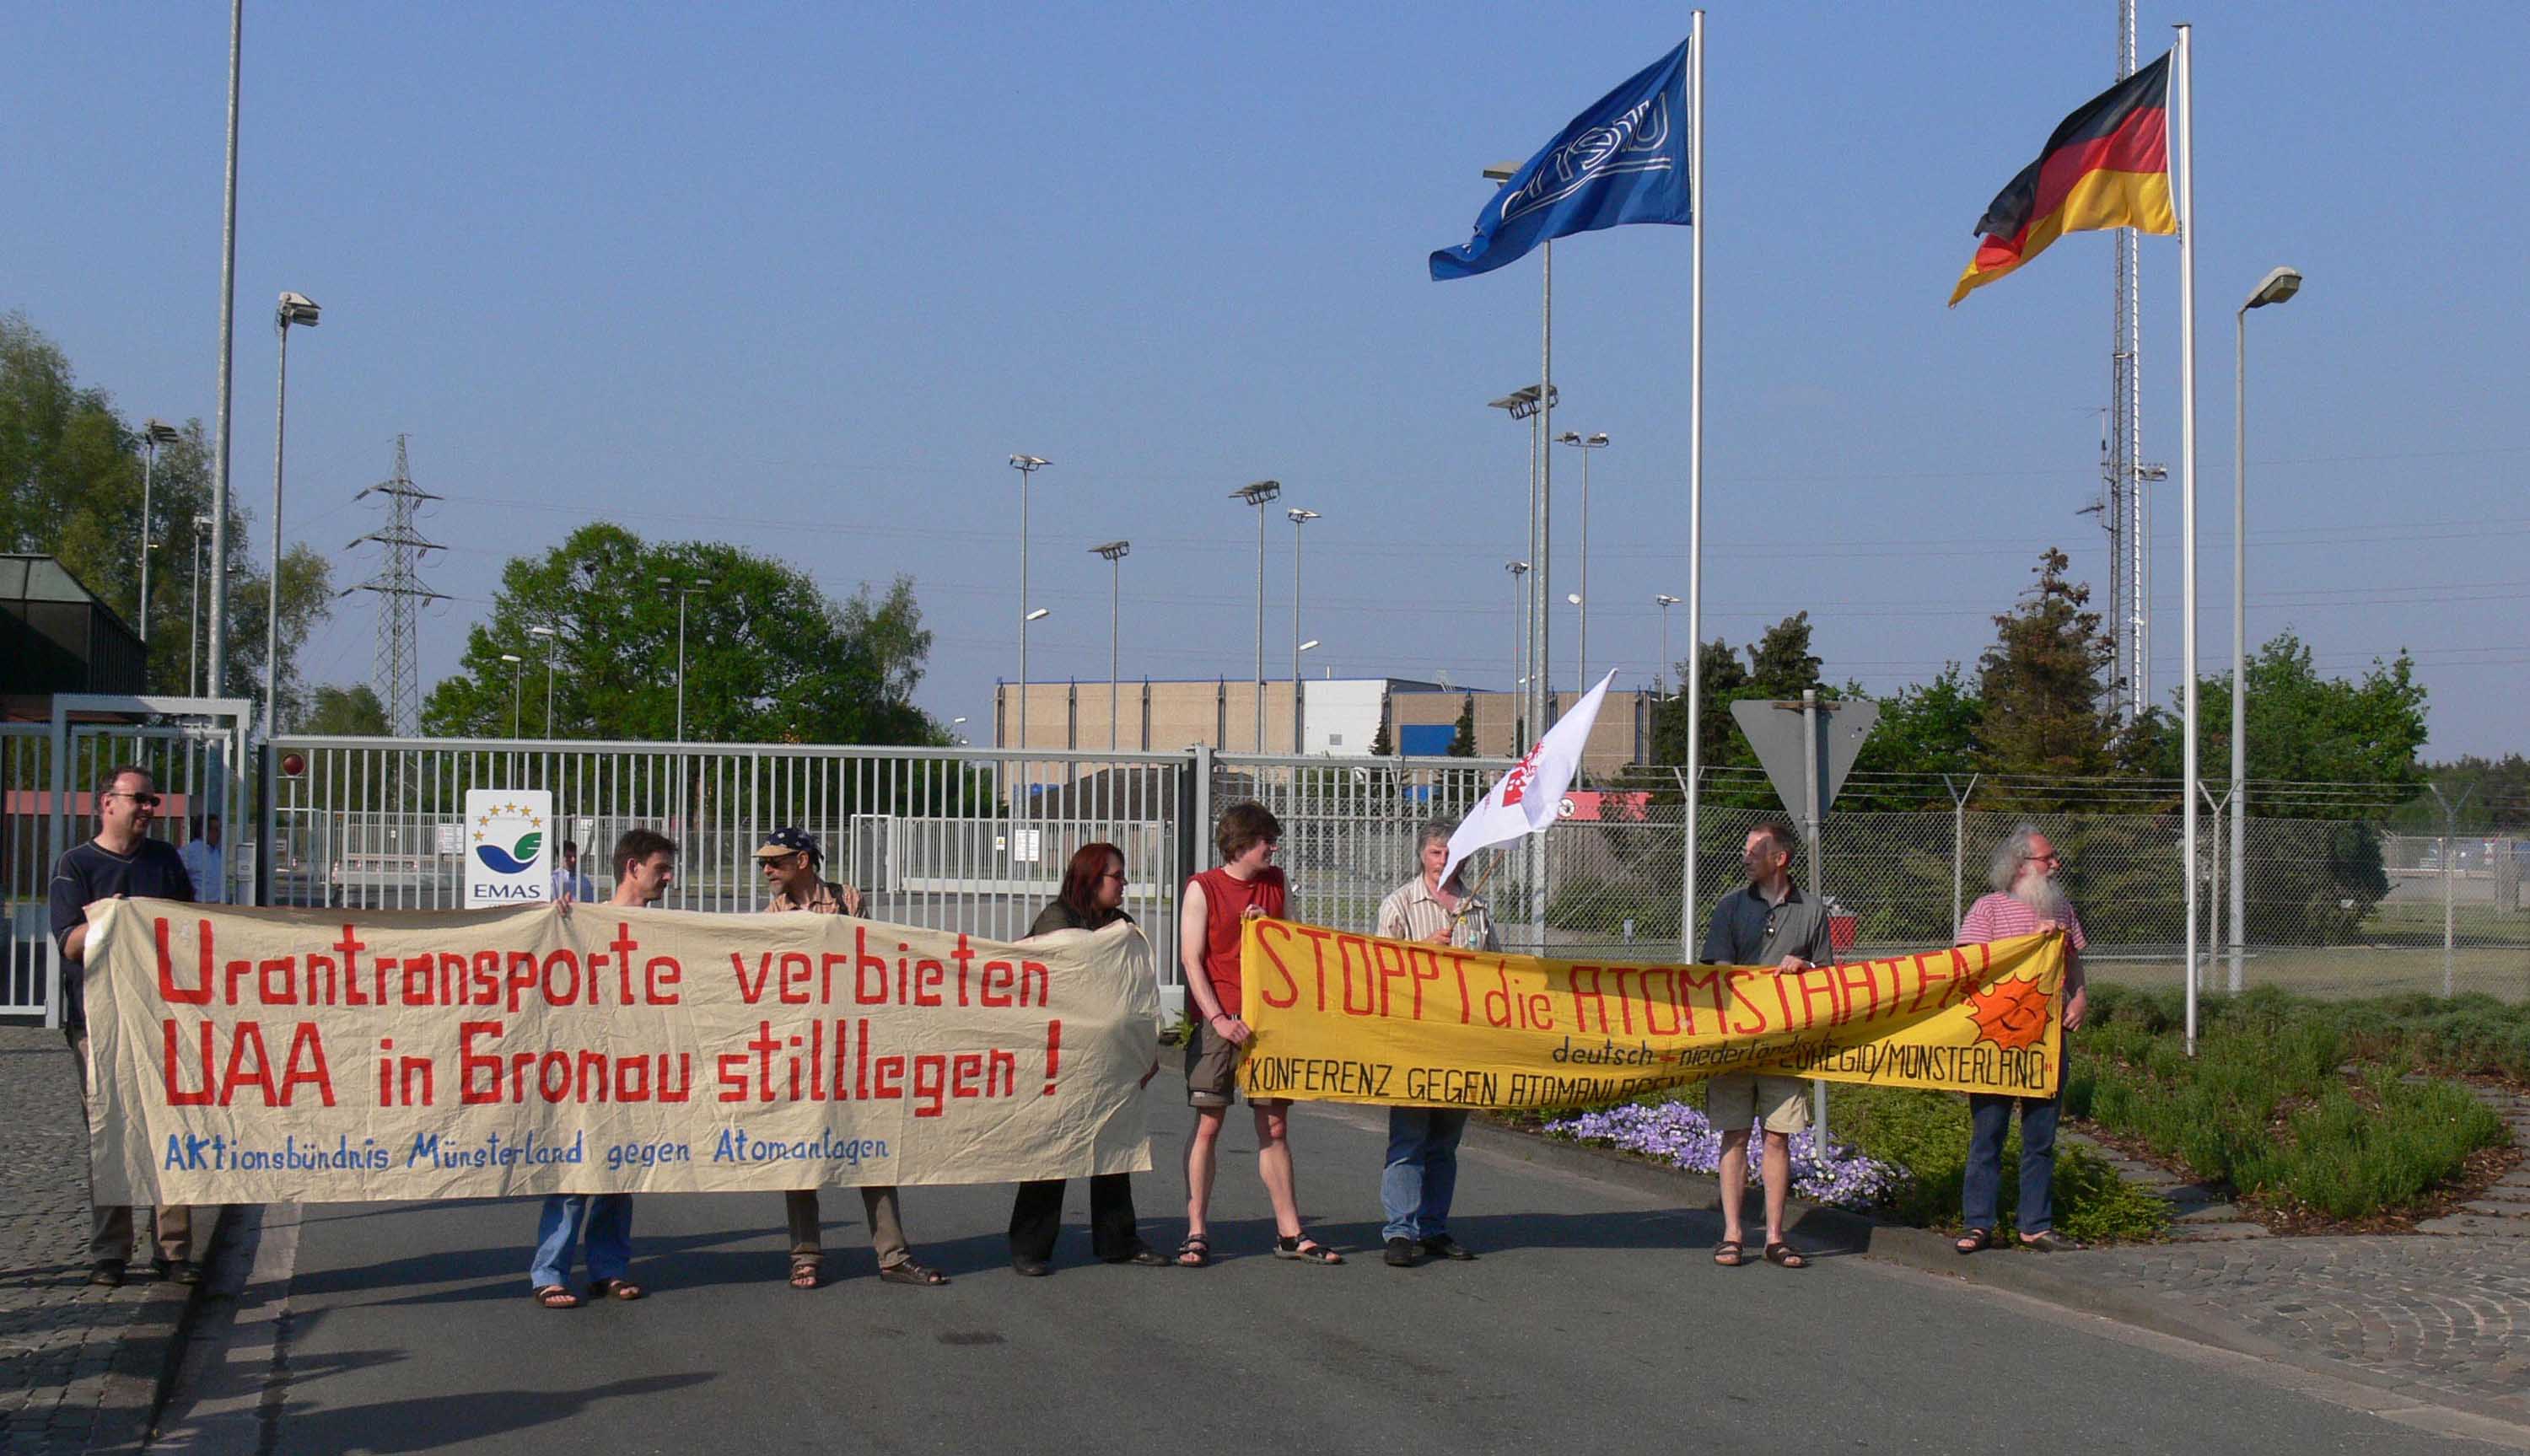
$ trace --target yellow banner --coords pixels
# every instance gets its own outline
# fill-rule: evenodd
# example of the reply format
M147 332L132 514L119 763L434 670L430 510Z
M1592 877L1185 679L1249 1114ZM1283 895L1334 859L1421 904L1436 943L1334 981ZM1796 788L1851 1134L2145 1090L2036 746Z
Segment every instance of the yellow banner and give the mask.
M1148 1168L1139 1083L1155 1060L1159 1006L1149 944L1130 923L1012 944L830 915L697 915L594 904L483 912L265 910L132 899L90 905L85 979L91 1068L103 1105L92 1138L98 1201L108 1204L406 1200L571 1192L786 1190L825 1185L1000 1182Z
M1760 968L1552 960L1351 935L1271 919L1248 922L1242 946L1243 1016L1255 1034L1240 1074L1248 1098L1498 1108L1556 1108L1608 1105L1732 1071L1761 1071L1892 1086L2048 1097L2057 1089L2062 1046L2062 939L2055 934L1782 973Z

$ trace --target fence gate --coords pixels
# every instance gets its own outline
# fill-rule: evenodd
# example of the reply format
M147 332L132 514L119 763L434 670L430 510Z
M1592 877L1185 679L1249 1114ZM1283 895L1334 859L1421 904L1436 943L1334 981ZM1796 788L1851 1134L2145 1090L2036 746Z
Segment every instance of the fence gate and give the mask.
M94 835L98 792L106 774L129 763L150 771L162 799L151 836L183 846L214 816L227 828L247 820L245 766L249 706L245 700L121 695L56 695L50 724L12 725L0 730L0 885L8 906L4 962L0 960L0 1016L41 1016L47 1026L59 1024L58 959L49 933L50 868L69 847ZM219 885L196 886L198 896L235 901L251 897L238 891L252 883L251 834L225 855Z

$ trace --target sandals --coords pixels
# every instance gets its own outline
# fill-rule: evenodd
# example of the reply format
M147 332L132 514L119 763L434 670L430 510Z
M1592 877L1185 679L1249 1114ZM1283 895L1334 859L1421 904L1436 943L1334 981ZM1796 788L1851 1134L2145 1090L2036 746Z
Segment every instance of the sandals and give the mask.
M628 1279L600 1279L591 1281L590 1291L593 1298L611 1298L626 1302L635 1301L644 1297L645 1292L641 1286Z
M1961 1256L1966 1256L1983 1251L1993 1246L1995 1240L1993 1231L1984 1227L1969 1230L1954 1241L1954 1252Z
M1207 1267L1211 1262L1209 1239L1204 1234L1189 1234L1181 1242L1174 1262L1179 1267L1197 1268Z
M2035 1234L2022 1236L2018 1241L2023 1250L2041 1253L2072 1252L2081 1250L2084 1246L2080 1242L2047 1231L2041 1231Z
M899 1264L881 1268L879 1275L881 1281L926 1287L945 1286L950 1280L946 1274L908 1259Z
M1328 1266L1339 1265L1344 1262L1342 1255L1306 1235L1278 1237L1272 1251L1276 1258Z
M1784 1268L1796 1269L1807 1267L1809 1262L1806 1256L1795 1250L1788 1242L1779 1241L1767 1244L1762 1254L1767 1263Z
M531 1291L531 1298L543 1308L549 1310L567 1310L579 1308L583 1301L564 1285L555 1284L540 1287Z
M791 1265L788 1279L791 1288L806 1291L815 1290L819 1285L821 1273L820 1262L807 1260L794 1260Z

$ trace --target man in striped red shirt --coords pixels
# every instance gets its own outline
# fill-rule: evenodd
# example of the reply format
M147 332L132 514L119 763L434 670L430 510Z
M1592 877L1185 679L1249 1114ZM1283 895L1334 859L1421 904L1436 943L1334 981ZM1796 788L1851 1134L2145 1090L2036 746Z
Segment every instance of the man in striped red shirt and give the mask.
M2056 880L2062 861L2047 836L2026 823L1996 848L1989 880L1995 890L1977 899L1960 922L1955 944L1980 944L2048 931L2061 931L2066 939L2063 1026L2067 1034L2082 1025L2087 997L2080 956L2087 941L2078 916ZM1973 1137L1963 1178L1963 1233L1954 1246L1962 1256L1991 1247L1998 1223L2002 1154L2015 1098L1997 1094L1969 1094ZM2016 1222L2022 1247L2039 1252L2068 1251L2080 1245L2052 1231L2052 1178L2062 1092L2056 1098L2019 1100L2021 1146Z

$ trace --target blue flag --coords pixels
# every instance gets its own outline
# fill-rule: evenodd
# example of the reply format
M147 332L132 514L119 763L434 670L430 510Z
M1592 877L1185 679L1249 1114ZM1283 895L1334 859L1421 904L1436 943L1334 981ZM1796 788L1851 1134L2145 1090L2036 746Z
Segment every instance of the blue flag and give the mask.
M1584 111L1505 184L1480 215L1469 243L1430 254L1430 273L1435 281L1471 276L1514 262L1541 243L1559 237L1632 223L1691 224L1686 99L1687 42L1681 45Z

